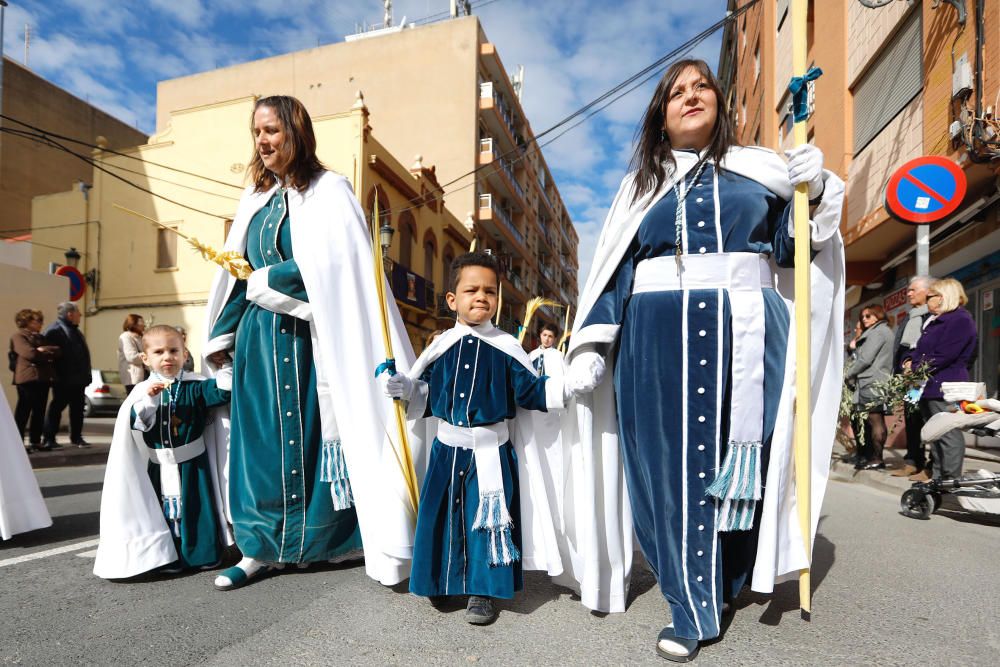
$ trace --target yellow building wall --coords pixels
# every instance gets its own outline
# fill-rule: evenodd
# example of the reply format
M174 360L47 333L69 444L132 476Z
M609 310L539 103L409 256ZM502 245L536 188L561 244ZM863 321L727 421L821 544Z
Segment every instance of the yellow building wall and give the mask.
M44 318L43 329L56 320L56 304L68 300L69 286L68 279L43 272L33 271L0 263L0 285L5 286L0 291L0 322L6 335L7 343L3 349L8 349L10 336L16 331L15 316L20 309L30 308L42 311ZM16 404L16 389L12 382L12 374L6 367L6 356L5 361L3 391L12 411Z
M101 172L93 175L94 187L87 193L77 190L36 198L33 204L34 239L33 267L44 272L50 262L65 263L64 249L73 246L81 253L80 271L97 270L97 290L89 290L82 305L87 315L81 325L87 337L96 367L116 369L116 344L126 315L138 313L150 324L181 325L187 329L189 346L199 368L207 295L218 266L202 259L183 239L177 238L176 268L157 269L157 226L134 213L156 220L221 251L228 222L234 217L252 150L249 127L254 98L243 98L175 112L171 124L145 144L125 151L143 162L123 156L103 155L106 167L157 197ZM433 187L422 174L414 175L371 136L366 109L360 108L313 119L320 160L330 169L348 177L363 192L377 183L389 198L393 211L404 208L408 199L369 167L372 154L391 166L397 180L421 192ZM423 275L423 236L429 232L440 238L443 224L470 235L444 208L435 213L424 205L411 211L417 227L413 270ZM434 313L406 313L415 348L422 349L426 332L434 330ZM399 258L399 234L389 256ZM435 287L444 271L432 266ZM86 225L70 224L78 219L96 221ZM390 219L395 226L400 218L394 211Z

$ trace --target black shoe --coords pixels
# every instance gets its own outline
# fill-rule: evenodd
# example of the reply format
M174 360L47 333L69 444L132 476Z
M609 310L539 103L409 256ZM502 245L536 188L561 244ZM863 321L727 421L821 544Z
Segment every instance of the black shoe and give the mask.
M886 468L886 464L882 461L873 461L866 463L863 467L864 470L881 470Z
M40 444L33 445L34 449L38 451L50 451L57 448L62 447L53 441L45 441Z
M86 448L91 447L91 444L81 438L82 439L78 441L74 443L73 444L78 448Z
M429 596L428 599L431 605L436 609L440 609L445 606L446 606L449 596L441 595L436 595L432 596Z
M467 605L465 617L469 623L477 625L487 625L493 622L496 618L496 611L490 598L482 596L470 596Z
M864 469L869 463L867 459L862 458L858 458L855 462L854 467L856 470L860 470Z
M693 661L697 657L700 647L698 640L677 637L671 624L662 630L658 637L656 649L658 655L670 661L684 663ZM666 646L661 645L661 639L672 643Z

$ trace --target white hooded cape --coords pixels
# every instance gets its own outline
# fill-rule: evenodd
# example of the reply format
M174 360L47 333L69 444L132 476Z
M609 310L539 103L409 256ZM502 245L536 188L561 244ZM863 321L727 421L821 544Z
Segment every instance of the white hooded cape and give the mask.
M550 473L542 462L544 453L536 440L536 417L549 415L517 407L515 420L508 422L512 444L517 452L521 519L521 561L524 569L545 571L553 577L563 572L553 517L558 516L553 512L555 499L551 497L546 480ZM467 335L471 335L513 358L531 372L537 375L525 351L513 336L489 324L472 327L457 322L455 327L438 336L419 357L407 374L411 380L418 380L431 363ZM436 417L429 417L416 422L426 421L425 428L429 442L433 441L439 421ZM558 377L553 389L546 387L547 397L553 390L562 393L562 378Z
M0 539L6 540L17 534L48 527L53 523L45 504L11 411L4 394L0 391Z
M614 388L614 358L610 354L604 378L594 392L577 397L566 410L577 418L566 420L563 437L569 472L564 495L566 544L562 554L567 573L556 581L579 591L583 605L598 611L625 611L634 545L631 511L620 454ZM812 488L811 520L814 539L827 480L839 405L843 367L842 337L845 269L843 244L839 230L844 191L843 181L829 171L824 171L824 195L810 222L814 256L811 273L812 297ZM787 303L791 320L784 381L771 448L756 562L751 587L758 592L772 592L775 583L794 575L809 563L798 521L792 451L795 359L794 270L778 268L776 287ZM616 271L648 210L695 166L697 158L693 153L677 152L677 168L660 189L631 205L633 174L625 177L607 216L575 319L567 360L570 365L576 353L594 343L613 343L617 327L589 326L584 337L579 331L597 300ZM757 181L788 202L793 194L785 162L770 150L754 147L733 147L720 167Z
M394 452L399 442L391 400L384 396L374 378L374 370L385 358L374 275L372 247L364 215L347 178L331 172L321 172L304 191L288 189L288 207L293 253L310 300L304 311L310 326L324 440L338 433L344 451L364 548L367 575L389 586L408 577L416 517L409 503L405 482ZM247 188L241 200L224 250L244 253L250 220L275 192L277 184L265 193ZM413 360L412 348L392 294L386 284L390 330L397 368L404 372ZM209 295L206 331L210 333L237 281L230 273L219 269ZM233 335L213 339L205 346L205 355L234 346ZM423 472L422 441L411 437L410 443L419 479Z
M101 498L100 539L94 566L94 575L108 579L128 578L173 562L178 558L170 529L165 518L162 503L151 482L147 468L150 459L147 446L140 432L131 428L131 409L147 392L153 380L148 378L134 387L118 411L106 468ZM234 543L226 523L223 501L225 488L219 453L226 448L225 433L220 440L218 424L226 413L224 407L211 410L212 418L205 428L203 435L210 466L214 505L222 532L220 538L226 546ZM185 380L205 380L203 376L185 372Z

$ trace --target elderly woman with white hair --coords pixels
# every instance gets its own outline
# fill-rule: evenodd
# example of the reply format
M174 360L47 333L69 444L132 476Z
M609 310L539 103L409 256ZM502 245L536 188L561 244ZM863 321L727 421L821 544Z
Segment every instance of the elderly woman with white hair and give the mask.
M951 277L931 282L927 295L927 305L931 315L924 324L922 333L915 347L904 356L903 365L907 370L928 363L931 375L923 389L920 400L920 409L925 422L935 413L951 411L952 404L944 400L941 386L943 382L961 382L969 380L969 367L977 349L978 338L975 321L964 307L968 299L960 282ZM932 471L934 479L961 477L965 446L963 434L956 428L931 443Z

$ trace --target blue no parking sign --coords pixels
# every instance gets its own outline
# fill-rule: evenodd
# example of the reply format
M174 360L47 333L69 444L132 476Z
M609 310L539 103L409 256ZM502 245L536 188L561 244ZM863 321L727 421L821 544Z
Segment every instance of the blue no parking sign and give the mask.
M925 156L909 161L893 173L887 185L885 195L885 208L892 215L901 221L913 224L926 224L946 218L960 206L966 193L967 183L964 171L954 161L938 156Z

